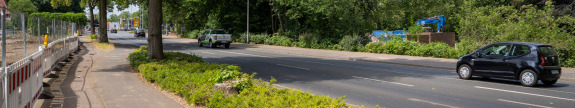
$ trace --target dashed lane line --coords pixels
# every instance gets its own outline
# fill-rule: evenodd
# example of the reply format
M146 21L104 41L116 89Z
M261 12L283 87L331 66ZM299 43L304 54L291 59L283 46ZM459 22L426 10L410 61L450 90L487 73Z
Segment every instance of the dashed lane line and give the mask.
M396 82L386 81L374 79L362 77L354 76L351 77L362 79L375 81L389 83L399 85L412 87L415 85L400 83Z
M293 66L281 64L275 64L277 65L287 67L295 68L305 70L309 70L311 69L301 67Z
M502 99L497 99L500 101L512 103L525 105L533 107L546 108L554 108L552 107L551 107L539 105L526 103L514 101Z
M575 99L564 98L560 97L550 96L538 94L530 93L516 91L508 90L493 88L478 86L473 86L476 88L491 90L504 92L513 93L527 95L542 97L557 99L571 101L575 101Z
M452 106L444 104L433 102L419 99L411 98L410 98L407 100L419 102L429 103L429 104L442 106L450 108L460 108L458 107Z

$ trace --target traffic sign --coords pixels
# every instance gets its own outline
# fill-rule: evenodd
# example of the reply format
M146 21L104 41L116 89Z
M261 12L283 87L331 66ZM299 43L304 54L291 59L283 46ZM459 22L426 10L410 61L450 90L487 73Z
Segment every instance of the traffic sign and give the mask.
M134 18L133 22L134 20L134 27L138 27L139 25L139 19L138 18Z

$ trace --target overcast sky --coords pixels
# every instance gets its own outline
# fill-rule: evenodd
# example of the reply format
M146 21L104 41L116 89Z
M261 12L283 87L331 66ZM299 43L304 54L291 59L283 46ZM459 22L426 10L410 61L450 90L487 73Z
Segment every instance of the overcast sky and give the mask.
M130 5L129 8L127 8L123 10L116 10L118 9L114 8L114 11L110 13L109 11L107 14L107 18L110 18L110 15L114 14L118 15L122 13L120 12L127 11L131 13L138 11L138 6L134 5ZM90 14L89 8L85 8L84 12L85 11L88 17ZM97 14L99 13L98 8L97 10L97 6L95 10L94 8L94 13ZM117 6L113 6L115 7Z

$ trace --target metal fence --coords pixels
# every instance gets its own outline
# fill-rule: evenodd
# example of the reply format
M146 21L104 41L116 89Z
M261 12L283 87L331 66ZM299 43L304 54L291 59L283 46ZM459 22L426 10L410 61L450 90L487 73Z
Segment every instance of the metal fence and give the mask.
M66 58L68 54L78 48L78 38L76 33L78 28L83 26L74 23L53 19L44 18L29 16L23 13L10 10L4 7L0 7L1 11L1 42L2 53L1 56L2 68L0 68L1 75L0 92L0 104L2 108L31 108L39 96L42 90L42 85L43 77L49 75L53 66L60 60Z

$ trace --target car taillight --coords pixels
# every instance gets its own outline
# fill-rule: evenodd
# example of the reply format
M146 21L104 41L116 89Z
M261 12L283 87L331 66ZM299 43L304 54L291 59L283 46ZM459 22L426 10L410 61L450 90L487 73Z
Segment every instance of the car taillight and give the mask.
M217 35L214 36L215 40L217 40Z
M544 56L540 56L541 60L541 65L544 66L545 66L545 57Z

